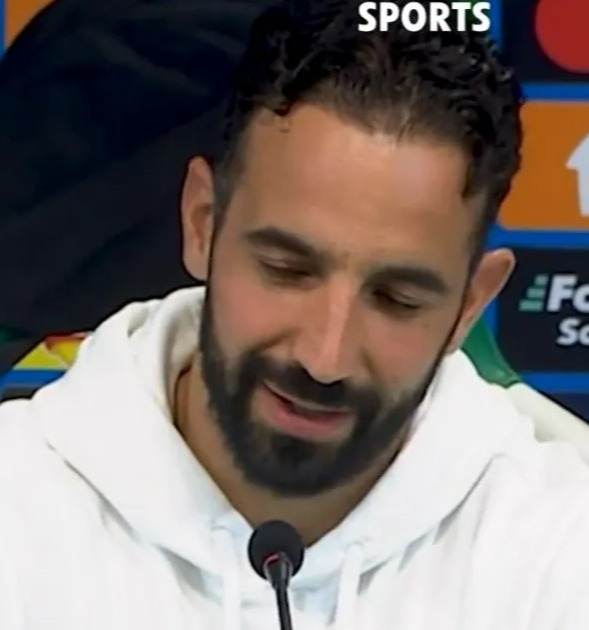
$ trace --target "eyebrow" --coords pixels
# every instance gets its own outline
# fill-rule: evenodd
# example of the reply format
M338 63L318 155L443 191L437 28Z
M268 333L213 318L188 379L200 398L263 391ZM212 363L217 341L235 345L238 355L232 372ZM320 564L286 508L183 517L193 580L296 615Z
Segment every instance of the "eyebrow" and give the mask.
M408 264L393 264L377 265L369 268L369 275L372 283L393 284L401 283L414 286L422 290L442 296L447 295L450 291L449 286L440 274L429 268ZM279 249L300 257L312 259L322 266L334 265L334 258L329 253L319 250L303 238L275 227L265 227L246 232L246 240L253 246Z
M274 227L258 228L246 233L246 240L252 245L258 247L274 248L283 250L300 257L310 258L323 263L327 263L333 259L326 253L318 250L304 239L298 236Z

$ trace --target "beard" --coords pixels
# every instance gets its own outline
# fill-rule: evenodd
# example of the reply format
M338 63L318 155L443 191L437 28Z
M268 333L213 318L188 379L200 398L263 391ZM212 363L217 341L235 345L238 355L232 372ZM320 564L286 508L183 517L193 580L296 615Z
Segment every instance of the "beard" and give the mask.
M390 451L392 446L407 427L413 415L425 397L441 363L455 327L447 337L425 377L409 391L402 392L392 399L389 391L384 395L375 388L357 386L341 381L326 385L315 381L301 365L283 365L254 348L242 354L234 367L229 366L220 345L214 321L210 290L207 286L202 311L200 335L201 368L211 414L236 465L246 480L279 496L299 497L316 495L346 483L367 471ZM269 427L252 415L251 403L254 392L265 382L274 383L285 394L327 408L347 408L354 419L354 427L346 439L335 444L315 442L287 435Z

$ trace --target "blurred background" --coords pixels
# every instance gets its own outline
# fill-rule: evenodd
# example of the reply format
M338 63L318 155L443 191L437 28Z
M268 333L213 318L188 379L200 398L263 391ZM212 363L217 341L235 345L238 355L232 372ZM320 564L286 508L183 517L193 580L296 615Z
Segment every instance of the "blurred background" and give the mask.
M492 20L495 36L515 67L528 101L524 111L525 139L523 170L491 236L491 246L505 245L515 249L519 264L505 291L484 316L508 362L522 377L524 381L584 418L589 418L589 0L494 0ZM183 128L181 136L170 135L169 129L159 129L149 136L152 153L144 155L141 141L119 153L127 160L118 175L105 173L97 189L115 191L120 208L129 208L138 190L119 190L127 166L144 181L147 176L140 164L153 164L153 155L174 156L165 163L173 171L166 197L144 191L145 197L169 210L167 229L154 222L154 235L140 234L141 254L132 256L133 247L101 267L99 254L94 258L98 272L91 274L92 257L77 257L74 265L63 252L77 241L75 221L65 222L65 212L74 203L100 196L85 179L74 201L46 194L32 204L45 210L57 202L69 238L61 231L50 236L46 227L37 229L37 237L20 239L10 212L11 157L23 141L12 128L19 110L14 95L21 71L34 81L28 67L42 67L38 60L68 39L68 19L76 25L76 12L86 5L105 6L150 4L123 0L57 0L69 10L55 22L47 19L32 30L30 21L49 0L0 0L0 13L6 50L28 23L31 35L24 39L12 62L0 68L0 134L13 135L13 146L0 143L4 172L0 177L0 285L5 284L6 307L0 303L0 393L9 398L55 378L73 358L79 339L77 332L87 330L127 300L161 294L188 281L181 268L178 251L175 205L186 158L203 147L216 145L218 138L205 138L212 125L207 117L220 98L252 17L269 1L242 0L236 13L229 9L230 2L216 0L214 13L197 16L209 29L192 32L209 43L198 52L216 81L203 80L206 90L193 88L201 77L189 77L194 82L173 92L176 97L186 86L187 107L200 106L198 119L183 117L181 108L174 112L174 127ZM63 265L59 275L37 287L35 274L43 275L52 264L52 256ZM59 96L50 91L39 97L58 108ZM190 0L169 0L169 8L190 5ZM179 141L188 135L197 136L193 144ZM31 175L24 175L18 186L26 187ZM21 202L19 222L29 206ZM105 281L120 273L121 282ZM46 159L51 166L51 154L44 147ZM148 219L135 214L137 224ZM64 132L56 125L54 138ZM194 6L208 4L194 0Z

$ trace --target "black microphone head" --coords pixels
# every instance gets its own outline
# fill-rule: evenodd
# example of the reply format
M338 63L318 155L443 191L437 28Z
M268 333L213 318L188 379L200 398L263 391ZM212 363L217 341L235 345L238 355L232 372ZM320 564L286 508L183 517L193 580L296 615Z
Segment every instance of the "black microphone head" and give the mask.
M257 574L266 579L264 572L264 565L267 559L274 554L281 553L286 555L292 566L292 577L296 574L301 567L304 555L304 544L297 530L285 521L273 520L264 523L254 530L248 545L248 554L250 562Z

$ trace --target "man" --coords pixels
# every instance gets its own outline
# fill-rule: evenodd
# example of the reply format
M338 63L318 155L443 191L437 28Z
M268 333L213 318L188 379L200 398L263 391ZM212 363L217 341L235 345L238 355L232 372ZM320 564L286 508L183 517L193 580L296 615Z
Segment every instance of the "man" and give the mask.
M506 281L515 263L509 250L484 251L483 243L520 162L519 92L512 77L484 37L473 33L358 32L355 13L340 5L319 16L277 8L257 20L240 71L228 122L226 156L213 168L197 157L190 164L182 201L185 265L193 277L207 281L206 289L183 289L160 301L132 304L103 324L83 346L77 362L62 380L40 391L31 401L6 402L0 413L0 627L4 630L278 628L273 589L250 568L245 549L253 527L271 519L283 519L298 529L307 547L305 561L290 590L293 627L317 629L578 630L589 627L589 473L570 447L535 442L531 421L519 415L504 392L483 382L459 348L468 329Z

